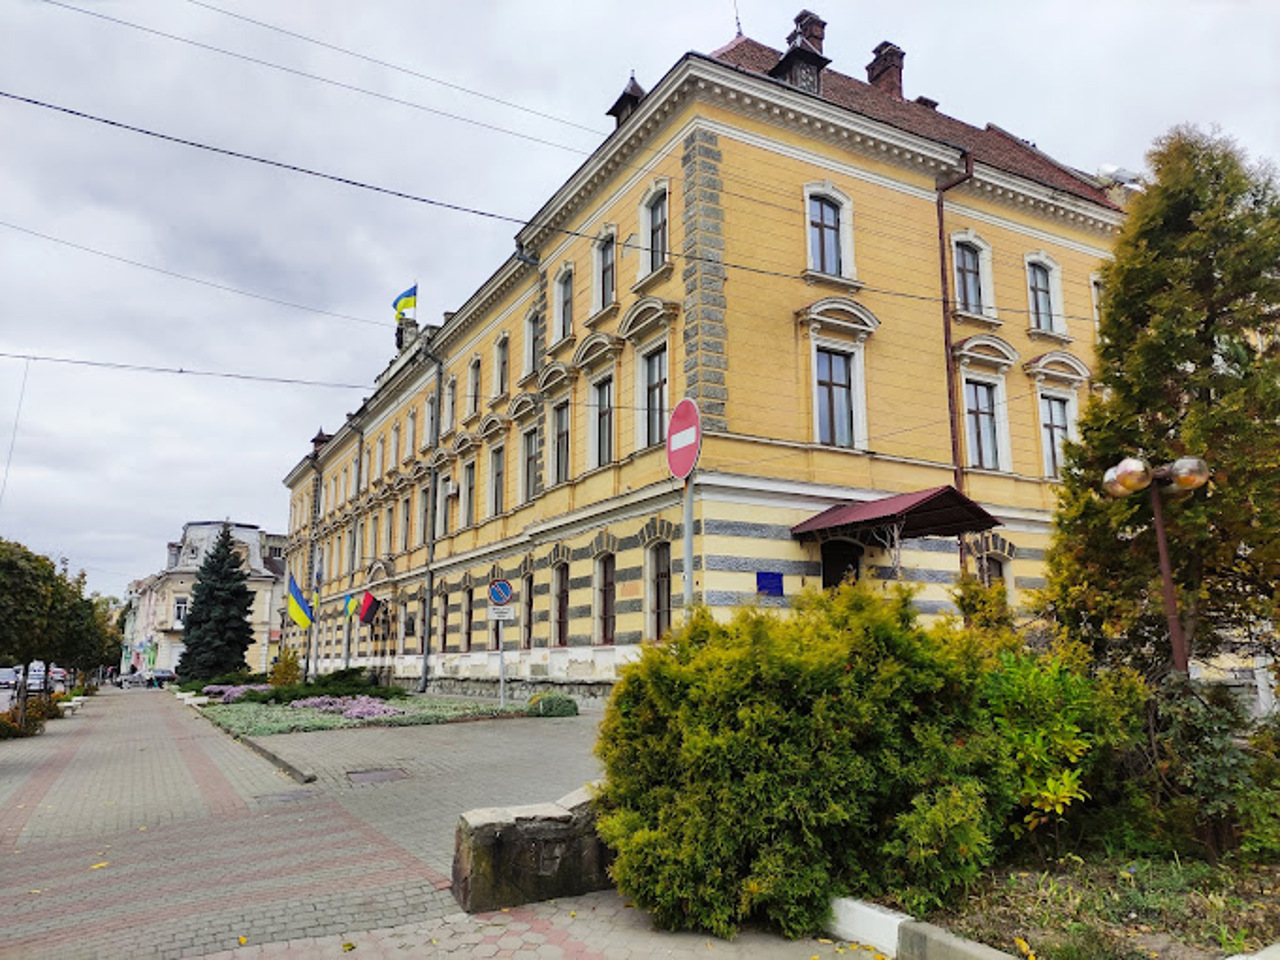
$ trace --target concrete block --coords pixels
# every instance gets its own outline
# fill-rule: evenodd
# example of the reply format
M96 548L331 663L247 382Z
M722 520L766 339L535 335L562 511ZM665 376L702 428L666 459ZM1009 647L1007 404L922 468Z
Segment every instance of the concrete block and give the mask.
M462 813L456 830L451 893L468 913L473 913L564 896L574 896L612 887L607 871L610 854L595 832L595 816L589 792L582 788L555 802L516 807L479 808Z
M210 702L210 698L202 695L188 697L186 702L190 706L197 707L205 705Z
M849 898L834 898L832 902L832 920L827 929L834 937L873 947L890 958L896 958L900 927L913 919L909 915L875 904Z
M918 921L910 921L900 926L897 960L1017 960L1012 955L978 943L960 938L934 925Z

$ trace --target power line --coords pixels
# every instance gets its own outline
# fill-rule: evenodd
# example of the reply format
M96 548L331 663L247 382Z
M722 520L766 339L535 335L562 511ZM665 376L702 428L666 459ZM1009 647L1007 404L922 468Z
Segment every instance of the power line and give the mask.
M248 374L225 371L217 371L148 365L131 363L102 361L34 354L0 352L0 358L19 359L29 362L43 362L73 365L115 370L191 376L291 385L358 390L368 390L369 386L336 382Z
M170 270L100 250L1 220L0 226L111 260L189 282L298 310L370 325L390 327L395 324L325 310L276 298Z
M526 221L512 216L417 195L301 166L166 134L35 99L0 90L0 97L55 111L115 128L205 151L248 161L434 207L488 219L526 226ZM669 256L690 262L704 262L757 275L788 279L803 279L803 275L797 272L768 269L706 256L668 250ZM937 303L943 300L938 296L912 293L864 284L860 288L865 292L918 301ZM566 228L550 228L554 233L596 242L599 236ZM645 252L652 249L643 244L618 241L617 247ZM1002 307L1000 312L1031 314L1028 308ZM1069 319L1093 321L1092 317L1065 315Z
M355 51L322 40L206 3L201 0L186 0L193 5L348 56L482 99L516 110L600 136L607 136L606 132L489 94Z
M239 53L83 8L53 0L43 0L46 4L93 17L167 39L299 77L365 95L466 124L501 133L568 152L583 153L580 149L528 134L512 130L365 88L244 54Z
M30 358L24 364L23 373L17 405L15 413L12 434L5 465L3 481L0 485L0 505L2 505L7 486L22 408L30 365Z

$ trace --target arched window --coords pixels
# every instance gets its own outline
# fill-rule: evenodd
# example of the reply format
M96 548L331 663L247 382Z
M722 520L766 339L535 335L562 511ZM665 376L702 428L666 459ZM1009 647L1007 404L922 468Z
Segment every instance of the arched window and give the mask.
M650 631L653 639L661 639L671 628L672 587L671 552L670 543L664 541L656 544L650 549L649 589L650 595Z
M616 558L614 554L608 553L601 555L597 561L597 631L599 643L608 645L614 643L616 632Z
M553 625L555 645L563 647L568 645L569 635L569 610L570 588L569 567L568 563L560 562L553 567Z

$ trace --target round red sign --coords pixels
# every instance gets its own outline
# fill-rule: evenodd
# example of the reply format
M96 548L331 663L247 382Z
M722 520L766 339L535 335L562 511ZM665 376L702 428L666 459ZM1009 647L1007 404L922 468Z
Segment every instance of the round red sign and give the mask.
M668 424L666 444L667 460L672 474L679 478L687 478L695 467L700 451L702 436L699 408L692 398L684 398L676 405L671 414Z

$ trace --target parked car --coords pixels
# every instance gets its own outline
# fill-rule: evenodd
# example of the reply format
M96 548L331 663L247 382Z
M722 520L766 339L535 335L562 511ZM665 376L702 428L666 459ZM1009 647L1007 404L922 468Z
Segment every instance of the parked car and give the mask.
M175 682L178 680L176 673L172 670L167 668L155 668L145 673L146 682L147 686L156 687L163 687L164 683Z
M17 669L10 667L0 667L0 689L15 689L17 685L19 675Z
M50 676L53 683L65 683L67 679L67 671L63 668L54 666L49 670Z
M148 685L146 675L142 672L120 674L116 681L117 686L123 688L140 687Z
M28 691L39 691L44 689L45 683L45 673L43 669L38 671L33 669L28 672L26 680L26 684Z

